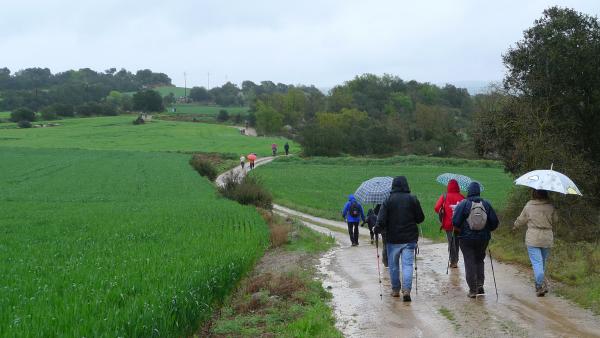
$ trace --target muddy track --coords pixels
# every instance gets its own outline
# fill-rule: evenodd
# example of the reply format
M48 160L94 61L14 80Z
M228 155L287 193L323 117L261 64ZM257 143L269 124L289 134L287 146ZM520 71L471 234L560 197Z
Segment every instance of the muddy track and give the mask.
M419 240L420 252L418 258L418 280L413 281L412 303L405 303L388 295L391 288L387 269L380 265L383 284L383 297L380 297L375 246L368 244L368 229L360 228L360 246L351 248L345 223L312 216L278 205L274 205L274 212L281 215L298 218L307 226L336 238L338 246L323 256L318 267L323 276L323 283L333 294L332 303L337 321L337 326L347 337L600 337L600 318L551 293L545 297L539 298L534 295L530 270L494 261L494 266L499 296L496 301L489 258L486 258L486 296L474 300L466 297L467 292L462 257L458 269L452 269L446 275L447 246L424 239ZM257 166L269 163L272 157L257 160ZM242 174L247 173L238 167L232 170ZM217 178L217 184L222 184L224 175Z

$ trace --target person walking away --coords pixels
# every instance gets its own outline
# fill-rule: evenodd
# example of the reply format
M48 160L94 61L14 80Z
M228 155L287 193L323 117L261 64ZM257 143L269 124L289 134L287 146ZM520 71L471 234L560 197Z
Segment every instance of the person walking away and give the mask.
M347 222L348 226L348 230L352 246L358 246L358 237L359 233L358 228L359 223L362 219L363 223L365 220L364 212L362 207L352 194L348 198L348 203L347 201L342 212L342 216Z
M520 227L527 225L527 229L525 239L527 249L534 273L536 295L541 298L549 291L545 279L545 273L546 261L553 243L553 231L552 226L557 220L557 215L554 206L550 201L547 190L532 190L532 198L524 207L520 215L514 222L513 231Z
M370 235L370 243L373 244L374 242L374 234L373 229L375 225L377 220L377 216L374 211L373 209L369 209L367 213L366 222L367 223ZM364 226L365 223L362 223L361 226Z
M242 170L244 169L245 165L245 160L246 160L245 156L242 155L240 158L240 165Z
M285 154L287 157L289 154L289 145L287 141L284 146Z
M460 193L460 189L457 180L451 179L448 183L447 188L447 192L441 195L434 207L434 211L439 214L442 221L441 228L445 231L448 243L448 248L450 260L450 268L457 268L459 259L459 246L457 234L454 231L452 223L452 218L454 210L458 204L460 202L466 198Z
M385 239L389 270L392 287L392 297L399 297L401 290L404 302L411 302L410 294L412 286L413 264L418 240L419 232L417 224L422 223L425 219L419 200L414 196L410 194L410 190L406 176L397 176L393 181L390 195L382 205L378 215L375 232L380 233L384 232L386 235ZM400 263L402 266L402 282L400 282Z
M276 156L277 150L277 146L276 144L272 144L272 155L275 156Z
M469 288L468 297L475 298L479 294L484 294L484 283L485 279L484 270L484 262L487 247L491 238L491 232L497 229L499 222L496 214L491 204L480 197L480 185L476 182L472 182L468 188L467 198L460 202L455 209L452 221L454 227L460 231L459 237L459 245L463 255L466 279Z

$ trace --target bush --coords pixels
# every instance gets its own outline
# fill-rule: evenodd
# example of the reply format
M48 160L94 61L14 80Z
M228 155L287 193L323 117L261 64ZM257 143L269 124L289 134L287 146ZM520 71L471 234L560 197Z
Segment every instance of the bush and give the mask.
M242 122L242 117L240 113L239 113L235 115L234 116L234 123L239 124Z
M17 124L19 128L31 128L32 126L31 122L26 120L22 120L17 123Z
M221 109L218 114L217 116L217 120L221 122L225 122L226 121L229 119L229 115L226 109Z
M19 108L12 112L11 115L10 120L14 122L27 121L31 122L35 121L36 117L34 112L30 109L26 108Z
M234 200L244 205L252 205L269 210L272 210L272 195L265 189L262 186L256 177L252 176L246 176L242 178L240 176L232 174L225 177L222 188L221 186L218 191L225 197L229 199Z
M42 117L47 120L56 118L46 118L49 117L57 116L74 117L74 108L72 105L56 103L45 107L41 111Z
M217 178L218 174L217 170L211 161L207 159L200 156L193 156L189 162L192 167L202 176L206 177L210 180L213 181Z

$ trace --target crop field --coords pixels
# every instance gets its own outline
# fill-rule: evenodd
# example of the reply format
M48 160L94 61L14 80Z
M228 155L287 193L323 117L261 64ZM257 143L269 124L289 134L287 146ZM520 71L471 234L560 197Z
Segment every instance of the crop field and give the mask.
M226 126L212 124L156 120L143 125L133 125L134 115L124 115L115 117L82 118L70 119L56 121L61 126L45 128L17 129L3 129L0 135L0 147L62 148L88 149L95 150L128 150L151 151L188 152L212 152L242 154L254 152L261 156L265 156L271 154L271 143L284 144L285 140L281 138L265 137L250 137L241 135L237 129ZM300 148L294 144L290 143L291 149L296 150Z
M426 217L422 229L425 236L431 238L440 238L439 222L433 208L436 201L446 188L434 180L438 175L446 172L457 173L469 176L481 182L485 189L481 196L491 201L496 210L503 208L506 196L512 187L512 180L498 164L492 162L444 159L432 159L424 157L409 156L378 160L373 160L354 158L317 158L305 160L294 158L281 158L268 165L259 167L254 172L272 193L277 203L311 214L341 221L341 211L348 195L354 192L363 181L376 176L407 176L412 193L418 197ZM364 206L366 210L373 206Z
M216 117L221 110L226 110L230 116L238 114L245 115L248 111L248 107L227 107L211 106L195 104L176 104L173 106L177 108L175 113L168 112L171 114L185 114L194 115L211 116Z
M44 337L87 336L123 336L138 337L187 335L209 316L215 301L222 299L262 253L268 243L268 230L262 219L254 209L217 197L211 184L192 170L187 163L189 155L145 152L10 148L0 148L0 199L2 207L0 250L0 337L36 336Z
M162 96L166 96L170 94L168 93L173 93L175 97L181 97L185 96L185 92L186 90L184 87L166 86L163 86L154 88L153 89L160 93ZM191 88L187 88L187 94L189 95L190 89Z

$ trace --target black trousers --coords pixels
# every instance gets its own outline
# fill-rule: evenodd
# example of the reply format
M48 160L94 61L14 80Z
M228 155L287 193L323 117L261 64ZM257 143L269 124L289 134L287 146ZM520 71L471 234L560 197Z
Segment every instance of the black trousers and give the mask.
M466 278L470 291L477 292L479 288L484 286L485 275L484 274L484 261L489 240L461 239L459 241L460 248L463 254Z
M348 222L348 230L350 238L352 244L358 244L358 238L359 232L358 228L359 222Z
M450 261L451 264L455 264L458 263L459 259L459 252L460 250L459 245L459 241L457 235L453 235L453 231L446 231L446 236L447 238L449 251Z

